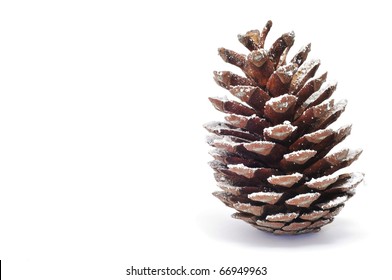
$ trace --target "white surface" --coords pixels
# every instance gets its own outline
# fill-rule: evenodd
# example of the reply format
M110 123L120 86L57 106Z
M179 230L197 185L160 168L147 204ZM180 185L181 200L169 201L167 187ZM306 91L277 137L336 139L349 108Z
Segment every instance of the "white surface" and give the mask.
M389 131L391 115L390 70L391 58L389 54L391 17L386 1L327 2L283 1L209 1L205 3L182 1L14 1L0 1L0 255L3 279L136 279L125 275L125 269L132 266L206 268L219 270L221 266L268 266L268 275L263 279L356 279L384 279L389 273L391 243L389 214L391 197ZM246 51L236 38L237 34L262 27L269 18L274 22L267 45L284 32L295 30L297 39L290 55L312 41L311 58L321 58L322 65L318 73L329 70L329 80L339 80L338 88L334 95L336 99L349 99L347 109L338 124L354 122L352 135L342 145L365 148L361 158L350 170L366 172L366 183L359 186L356 197L349 201L334 223L325 227L320 233L294 237L282 237L266 234L230 217L231 211L209 193L217 190L208 162L210 158L202 124L208 121L223 119L223 115L214 110L206 97L229 94L213 83L212 70L234 70L217 56L217 48L222 46L238 51ZM260 279L260 276L238 276L230 279ZM211 276L178 279L217 279Z

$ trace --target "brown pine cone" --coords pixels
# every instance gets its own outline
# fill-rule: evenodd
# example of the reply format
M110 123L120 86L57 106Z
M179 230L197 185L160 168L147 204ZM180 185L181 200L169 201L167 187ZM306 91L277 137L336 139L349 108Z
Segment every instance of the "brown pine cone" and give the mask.
M247 55L239 54L231 50L220 48L219 53L223 60L238 67L244 72L245 76L241 76L228 71L213 72L216 83L228 90L237 100L217 97L209 99L214 107L225 114L225 122L212 122L204 125L211 134L208 138L208 144L215 148L210 152L214 159L211 163L217 183L222 190L214 193L223 203L237 211L233 217L244 221L261 230L278 234L296 234L320 231L321 227L332 222L343 207L345 202L354 195L356 186L363 180L363 173L343 173L337 171L348 166L360 156L361 150L344 149L331 153L331 149L346 138L351 133L351 126L344 126L338 129L327 128L330 124L336 121L344 110L347 102L343 100L337 102L330 98L336 88L335 83L326 83L327 73L315 76L320 64L320 60L306 60L311 48L310 44L302 48L291 60L287 62L287 55L294 42L294 32L286 33L279 37L268 50L264 48L264 42L273 22L268 21L263 30L252 30L243 35L238 36L239 41L251 52Z

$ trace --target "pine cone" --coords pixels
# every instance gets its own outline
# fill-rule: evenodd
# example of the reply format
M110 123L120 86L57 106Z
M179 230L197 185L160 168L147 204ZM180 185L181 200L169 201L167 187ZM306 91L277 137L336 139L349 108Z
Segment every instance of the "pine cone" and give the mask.
M214 159L210 164L214 170L217 184L223 191L212 193L228 206L237 210L233 217L244 221L261 230L278 234L299 234L319 231L321 227L332 222L343 207L345 202L354 195L356 186L363 180L363 173L344 173L336 171L348 166L360 156L362 150L344 149L330 153L331 149L350 134L351 126L344 126L336 130L327 127L336 121L345 109L346 101L336 101L330 98L336 88L335 83L326 83L327 73L314 77L320 64L319 60L306 60L311 48L310 44L302 48L290 61L286 62L288 52L294 43L294 32L286 33L279 37L268 50L264 48L264 42L273 22L268 21L263 30L252 30L243 35L239 35L238 39L250 52L247 56L224 48L219 48L219 54L223 60L240 68L244 72L245 77L226 71L214 72L214 78L217 84L228 90L238 101L218 97L209 99L216 109L226 114L224 122L212 122L204 125L211 134L206 141L214 148L211 153Z

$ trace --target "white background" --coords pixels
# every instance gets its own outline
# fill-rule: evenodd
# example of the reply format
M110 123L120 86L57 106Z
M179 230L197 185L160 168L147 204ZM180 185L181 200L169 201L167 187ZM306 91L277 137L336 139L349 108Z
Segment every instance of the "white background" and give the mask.
M59 1L2 1L0 5L0 253L4 279L164 279L156 277L129 277L124 270L132 266L206 268L219 270L222 266L268 266L268 276L239 277L178 277L174 279L304 279L371 279L384 279L389 273L391 242L390 231L390 147L391 81L390 28L392 21L386 1L217 1L100 1L75 0ZM284 32L295 30L297 37L291 55L307 42L312 42L311 56L323 60L320 71L329 69L329 78L340 81L335 97L349 99L349 104L339 123L354 122L353 133L344 145L364 148L364 153L351 169L366 172L366 180L335 221L319 233L295 237L282 237L266 234L230 217L232 212L209 193L217 190L210 167L203 123L223 118L208 102L207 97L227 94L212 81L212 70L234 70L218 57L216 48L223 46L243 53L246 49L237 41L236 34L263 27L268 18L274 22L267 45Z

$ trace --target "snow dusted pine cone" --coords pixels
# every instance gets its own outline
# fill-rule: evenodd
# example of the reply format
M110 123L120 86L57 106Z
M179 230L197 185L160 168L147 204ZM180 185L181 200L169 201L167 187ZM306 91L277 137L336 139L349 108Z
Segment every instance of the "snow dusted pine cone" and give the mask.
M327 127L335 122L344 110L347 102L343 100L337 102L330 98L336 88L336 84L326 83L327 73L314 77L320 64L320 60L307 60L307 56L310 51L310 44L302 48L290 61L286 62L288 52L294 42L294 32L286 33L279 37L268 50L264 48L264 42L273 22L268 21L263 30L252 30L243 35L239 35L238 39L250 52L247 56L224 48L219 48L219 54L223 60L240 68L244 72L245 77L226 71L214 72L214 80L221 86L229 91L238 101L217 97L209 98L214 107L225 114L225 122L212 122L204 125L211 134L207 141L214 148L211 153L214 159L211 163L217 183L222 190L213 194L224 203L237 211L233 217L244 221L261 230L278 234L296 234L320 231L321 227L332 222L343 207L345 202L354 195L356 186L363 180L363 174L337 172L341 169L348 166L360 156L361 150L344 149L330 153L331 149L346 138L350 134L351 126L347 125L336 130Z

